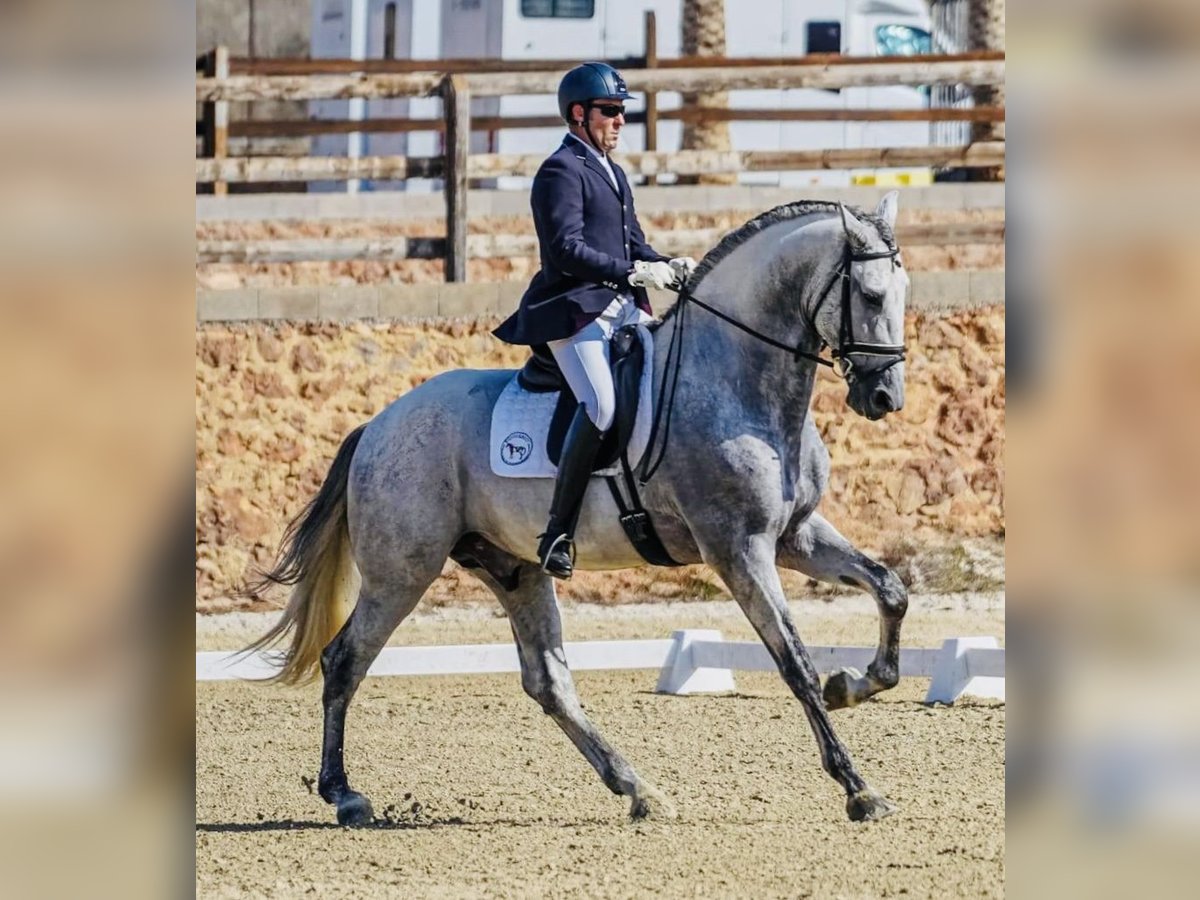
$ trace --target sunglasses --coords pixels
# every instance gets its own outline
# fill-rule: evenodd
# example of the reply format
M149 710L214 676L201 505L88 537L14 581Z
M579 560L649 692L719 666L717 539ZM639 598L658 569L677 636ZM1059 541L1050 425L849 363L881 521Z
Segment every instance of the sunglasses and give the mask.
M625 106L618 104L593 104L591 108L598 110L605 118L615 118L625 113Z

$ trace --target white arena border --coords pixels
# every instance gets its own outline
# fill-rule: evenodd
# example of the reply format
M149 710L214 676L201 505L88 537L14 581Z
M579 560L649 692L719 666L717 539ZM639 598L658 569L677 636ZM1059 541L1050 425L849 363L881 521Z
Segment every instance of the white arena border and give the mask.
M778 671L774 662L761 642L727 642L717 630L678 630L667 640L638 640L571 642L564 645L567 663L574 671L659 669L656 692L679 695L734 691L733 671ZM951 704L964 695L1004 701L1005 697L1005 652L995 637L962 637L945 640L940 648L901 649L900 670L901 677L926 677L932 680L924 702ZM520 664L514 644L386 647L367 672L370 676L496 674L520 672ZM196 681L208 681L268 678L276 670L262 653L247 655L217 651L196 653ZM807 649L818 671L827 672L844 666L864 671L874 657L876 648L813 647Z

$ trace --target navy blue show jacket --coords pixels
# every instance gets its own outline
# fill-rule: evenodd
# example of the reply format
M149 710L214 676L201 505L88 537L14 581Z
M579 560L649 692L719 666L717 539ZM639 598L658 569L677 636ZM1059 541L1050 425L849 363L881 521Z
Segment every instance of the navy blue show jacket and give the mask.
M635 213L631 190L622 169L609 159L619 188L615 187L599 160L576 140L568 136L560 147L542 164L532 184L531 207L539 242L541 267L520 301L519 309L492 332L499 338L511 344L535 345L570 337L599 316L619 292L632 291L637 307L653 315L645 288L630 288L628 277L634 260L667 261L646 242Z

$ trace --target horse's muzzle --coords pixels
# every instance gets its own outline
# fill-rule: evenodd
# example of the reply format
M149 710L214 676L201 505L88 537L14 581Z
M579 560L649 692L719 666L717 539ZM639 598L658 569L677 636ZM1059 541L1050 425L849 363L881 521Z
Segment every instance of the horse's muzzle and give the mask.
M905 399L904 393L903 364L898 364L887 368L876 374L860 374L851 382L847 399L849 404L854 411L870 420L877 420L892 412L897 412L903 408Z

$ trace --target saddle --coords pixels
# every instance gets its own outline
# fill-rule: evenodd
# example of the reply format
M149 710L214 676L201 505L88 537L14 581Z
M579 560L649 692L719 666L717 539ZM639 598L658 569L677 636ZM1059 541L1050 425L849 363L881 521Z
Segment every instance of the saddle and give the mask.
M592 468L593 472L610 467L621 457L629 444L636 420L644 358L644 347L638 336L636 325L628 325L615 331L609 343L610 365L615 391L616 413L613 425L604 435ZM547 346L541 344L532 346L533 354L517 375L518 384L525 390L535 393L561 392L552 417L546 442L547 456L556 466L560 458L565 435L579 404Z

